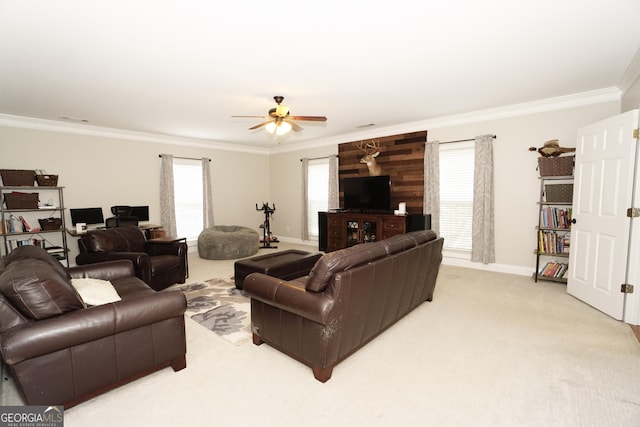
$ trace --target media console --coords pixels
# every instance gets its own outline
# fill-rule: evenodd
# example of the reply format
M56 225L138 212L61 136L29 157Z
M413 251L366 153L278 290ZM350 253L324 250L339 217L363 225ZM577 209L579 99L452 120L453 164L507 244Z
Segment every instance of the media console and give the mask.
M319 249L329 252L352 246L356 244L381 240L411 231L430 229L430 215L397 215L385 213L365 213L341 211L333 212L319 213L320 230L326 225L326 235L320 234ZM322 224L322 217L326 218L326 224Z

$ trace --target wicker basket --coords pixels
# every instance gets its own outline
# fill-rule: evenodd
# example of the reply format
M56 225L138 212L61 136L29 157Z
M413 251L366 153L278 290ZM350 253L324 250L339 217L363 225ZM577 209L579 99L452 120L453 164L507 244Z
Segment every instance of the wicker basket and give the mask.
M545 185L545 201L555 203L566 202L572 202L573 192L573 184L553 184L551 185Z
M58 175L42 174L37 174L36 176L36 180L39 186L53 186L53 187L57 186L58 179Z
M62 225L62 221L61 218L47 218L43 219L38 219L40 226L42 230L60 230Z
M0 173L2 180L4 186L34 186L35 170L23 170L1 169Z
M39 193L31 193L11 192L4 194L4 200L6 204L7 209L38 209Z
M541 176L573 176L573 168L575 156L561 156L559 157L538 157L538 167Z

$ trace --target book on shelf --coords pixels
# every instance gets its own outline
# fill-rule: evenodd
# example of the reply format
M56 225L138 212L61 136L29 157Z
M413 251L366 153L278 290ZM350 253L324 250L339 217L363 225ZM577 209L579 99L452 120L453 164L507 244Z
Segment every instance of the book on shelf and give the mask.
M570 232L560 231L538 230L538 253L543 254L568 254L570 246Z
M568 274L568 263L559 263L555 261L549 261L538 271L538 275L540 276L554 278L559 278L566 279Z
M32 228L31 227L27 220L21 215L20 214L19 218L22 224L23 231L27 232L31 231Z
M571 225L572 212L572 208L562 208L547 206L541 209L541 226L545 228L570 229Z

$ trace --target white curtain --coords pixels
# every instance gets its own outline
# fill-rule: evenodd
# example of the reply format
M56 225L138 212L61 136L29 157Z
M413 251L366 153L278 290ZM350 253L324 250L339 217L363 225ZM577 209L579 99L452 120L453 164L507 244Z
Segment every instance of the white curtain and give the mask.
M302 211L301 234L301 240L309 240L308 225L308 171L309 159L304 157L301 161L302 169L302 186L301 190L302 198Z
M328 205L328 209L339 209L339 162L338 155L329 155L329 168Z
M493 153L493 135L483 135L475 138L474 188L473 214L472 225L472 241L471 262L481 262L485 264L495 262L495 240L494 217L494 176Z
M423 213L431 215L431 229L439 235L440 233L439 227L440 211L440 184L439 161L439 141L425 142L424 167L424 190Z
M161 219L161 224L167 236L177 236L177 231L175 211L174 186L173 169L173 156L168 154L162 154L161 166L160 187L161 193L160 197Z
M202 184L203 194L202 198L203 202L203 228L206 229L214 225L213 202L211 181L210 164L210 159L206 158L202 158Z

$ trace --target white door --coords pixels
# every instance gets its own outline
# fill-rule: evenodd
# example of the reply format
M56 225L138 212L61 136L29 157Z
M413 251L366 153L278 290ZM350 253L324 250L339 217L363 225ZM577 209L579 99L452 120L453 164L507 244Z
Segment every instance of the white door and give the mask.
M572 225L571 238L570 267L567 289L569 293L616 319L623 320L625 295L621 291L621 286L626 280L631 219L626 216L627 208L632 207L636 145L633 131L638 126L638 110L634 110L579 129L577 141L572 219L576 222Z

